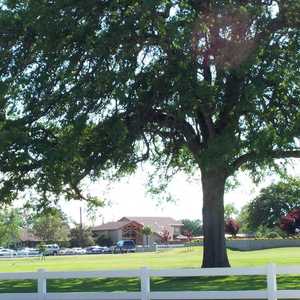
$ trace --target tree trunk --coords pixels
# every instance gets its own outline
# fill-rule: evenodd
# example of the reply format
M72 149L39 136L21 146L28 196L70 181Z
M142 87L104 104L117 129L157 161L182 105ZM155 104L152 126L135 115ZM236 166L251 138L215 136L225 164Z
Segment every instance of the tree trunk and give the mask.
M227 255L225 242L224 219L224 193L226 177L223 171L217 170L202 171L203 204L203 223L204 245L204 249L202 266L203 268L222 267L230 267Z

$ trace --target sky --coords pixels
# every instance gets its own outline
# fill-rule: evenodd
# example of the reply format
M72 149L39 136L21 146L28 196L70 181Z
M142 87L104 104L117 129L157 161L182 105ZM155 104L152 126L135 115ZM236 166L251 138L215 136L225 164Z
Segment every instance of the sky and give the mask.
M78 223L80 219L80 207L82 207L83 215L83 223L87 225L99 225L104 222L115 221L124 216L164 216L172 217L177 220L186 219L201 219L202 203L202 192L200 179L200 175L190 180L183 174L176 175L169 188L175 201L170 203L159 201L159 197L155 199L146 193L146 187L147 177L144 169L139 169L136 174L129 177L123 178L120 182L111 184L108 188L108 182L100 181L92 184L87 187L87 191L93 196L97 196L109 202L107 206L97 211L95 220L91 221L88 217L86 206L84 203L78 201L64 202L60 204L62 208L72 220ZM256 196L258 195L261 188L265 187L274 182L278 181L278 176L267 176L259 185L255 185L249 177L244 173L239 173L237 177L240 183L238 187L225 193L224 203L232 203L239 209ZM294 163L288 169L290 175L300 176L300 162Z

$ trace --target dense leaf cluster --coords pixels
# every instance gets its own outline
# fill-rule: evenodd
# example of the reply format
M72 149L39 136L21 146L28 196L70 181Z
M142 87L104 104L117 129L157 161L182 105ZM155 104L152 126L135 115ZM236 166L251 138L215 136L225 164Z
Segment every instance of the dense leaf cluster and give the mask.
M0 186L2 198L10 201L13 192L22 190L27 186L33 186L45 199L52 195L64 194L72 198L83 198L79 183L86 177L97 178L108 170L119 175L134 171L138 163L147 159L168 170L181 169L189 171L194 167L200 167L202 171L217 169L227 178L242 166L256 172L259 168L272 163L274 158L299 156L300 152L295 140L299 135L300 114L299 109L299 24L299 1L259 1L131 0L106 1L94 0L85 1L67 0L60 1L4 0L0 7L0 158L2 178Z
M243 222L248 224L248 230L257 230L259 226L265 226L269 228L273 228L279 225L281 217L288 214L289 212L298 207L300 207L300 184L299 179L295 178L288 178L287 180L272 184L269 186L261 190L260 194L249 203L245 209L244 214Z

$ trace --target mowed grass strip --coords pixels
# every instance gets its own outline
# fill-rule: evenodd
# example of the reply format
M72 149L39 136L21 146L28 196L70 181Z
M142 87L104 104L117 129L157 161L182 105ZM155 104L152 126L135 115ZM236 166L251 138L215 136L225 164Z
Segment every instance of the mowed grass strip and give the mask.
M39 269L45 269L51 271L109 270L116 269L137 269L146 266L152 269L195 268L200 267L201 262L202 248L196 247L192 249L175 249L154 253L141 253L117 255L66 256L56 257L47 257L45 262L37 258L5 260L0 260L0 272L14 272L35 271ZM151 283L151 290L156 291L196 291L219 290L227 291L232 290L261 290L266 288L266 276L227 276L225 277L200 277L178 278L152 278ZM138 278L92 278L88 279L48 280L48 292L87 292L102 291L106 292L117 291L138 291L140 288L140 283ZM233 251L229 251L230 260L233 267L252 266L266 265L271 262L282 265L300 265L300 248L280 248L247 252ZM0 293L18 292L23 293L36 291L36 281L25 280L27 281L0 281ZM300 276L280 276L278 279L278 285L279 289L300 289Z

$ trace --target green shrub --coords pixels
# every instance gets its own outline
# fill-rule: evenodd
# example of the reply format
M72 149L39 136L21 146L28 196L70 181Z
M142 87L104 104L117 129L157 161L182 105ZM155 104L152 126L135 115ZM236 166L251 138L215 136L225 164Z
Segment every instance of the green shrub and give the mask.
M286 234L280 230L280 229L276 227L272 228L269 228L265 226L259 226L256 232L256 238L260 238L259 239L263 238L272 239L281 238L285 238L286 236Z
M269 239L276 238L282 238L278 232L274 231L269 231L271 232L266 233L266 238L271 238Z

